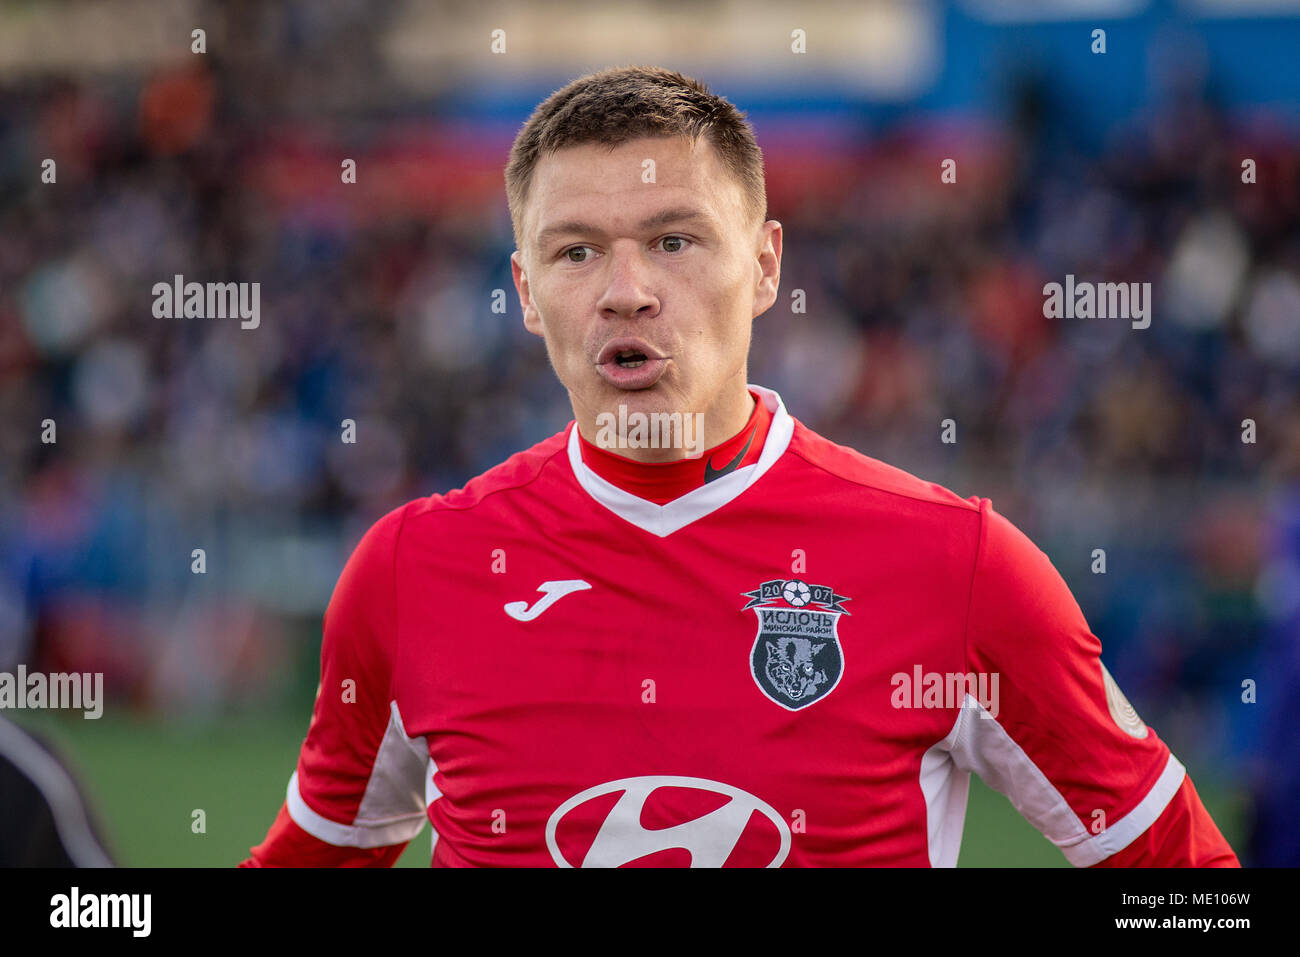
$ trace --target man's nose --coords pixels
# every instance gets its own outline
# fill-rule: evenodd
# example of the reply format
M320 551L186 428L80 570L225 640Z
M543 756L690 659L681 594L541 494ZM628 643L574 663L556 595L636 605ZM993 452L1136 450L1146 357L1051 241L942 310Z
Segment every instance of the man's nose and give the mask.
M610 318L652 318L658 314L660 306L659 300L652 287L651 270L644 251L630 246L621 248L616 245L608 254L607 283L597 306L600 312Z

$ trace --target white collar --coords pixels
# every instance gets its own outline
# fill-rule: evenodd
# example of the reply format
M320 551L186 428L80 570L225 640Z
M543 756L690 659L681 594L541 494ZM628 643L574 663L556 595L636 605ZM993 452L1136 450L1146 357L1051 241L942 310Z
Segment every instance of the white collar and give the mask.
M741 468L662 505L638 497L612 484L589 468L582 459L577 423L571 428L568 444L568 457L577 482L594 500L631 524L660 537L665 537L729 503L756 482L785 453L793 434L793 422L777 392L750 383L747 388L756 394L773 415L760 458L755 464Z

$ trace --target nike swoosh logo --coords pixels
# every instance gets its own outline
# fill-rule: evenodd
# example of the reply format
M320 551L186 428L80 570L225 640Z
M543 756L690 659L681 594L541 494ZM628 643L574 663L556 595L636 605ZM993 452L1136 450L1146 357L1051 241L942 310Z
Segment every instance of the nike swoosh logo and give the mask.
M743 459L752 443L756 428L750 432L749 437L741 451L719 471L712 468L711 461L706 461L705 468L704 483L707 484L735 470Z
M582 580L545 581L537 590L544 593L544 597L540 599L530 608L525 601L517 601L508 603L503 606L505 612L512 618L519 621L531 621L539 616L561 598L575 592L590 589L592 585Z

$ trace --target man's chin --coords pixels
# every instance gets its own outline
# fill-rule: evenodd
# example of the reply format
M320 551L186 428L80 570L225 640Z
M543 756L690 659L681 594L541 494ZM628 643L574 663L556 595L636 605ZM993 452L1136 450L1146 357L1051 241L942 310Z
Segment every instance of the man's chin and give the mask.
M703 415L699 410L683 408L680 396L669 390L662 381L653 386L639 390L602 389L591 407L597 435L590 439L594 444L619 454L629 455L629 448L675 449L688 456L698 455L702 447Z
M680 412L687 411L680 407L680 398L667 388L661 380L653 385L637 389L623 389L612 387L607 384L599 391L594 408L595 414L606 413L620 415L620 408L625 409L628 414L635 412L646 414Z

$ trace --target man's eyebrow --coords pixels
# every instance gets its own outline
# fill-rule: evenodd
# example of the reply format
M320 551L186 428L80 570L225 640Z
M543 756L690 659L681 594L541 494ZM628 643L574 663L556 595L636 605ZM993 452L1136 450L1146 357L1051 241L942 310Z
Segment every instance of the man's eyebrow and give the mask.
M692 207L676 207L663 210L641 221L636 227L640 230L646 230L670 224L694 221L711 221L711 217L702 210ZM537 245L543 246L554 237L565 234L603 235L604 231L599 227L576 220L569 220L547 226L538 234Z

